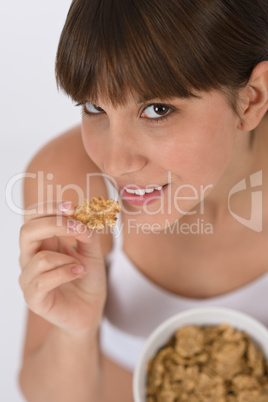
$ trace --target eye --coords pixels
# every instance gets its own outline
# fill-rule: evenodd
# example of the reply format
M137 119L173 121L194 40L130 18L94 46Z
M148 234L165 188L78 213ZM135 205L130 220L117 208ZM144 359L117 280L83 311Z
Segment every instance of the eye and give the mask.
M167 115L171 112L172 112L172 108L167 105L163 104L152 104L145 108L141 115L141 117L144 117L150 119L158 119Z
M95 114L104 113L105 111L103 109L96 105L90 102L86 102L84 105L84 109L85 113L91 114Z

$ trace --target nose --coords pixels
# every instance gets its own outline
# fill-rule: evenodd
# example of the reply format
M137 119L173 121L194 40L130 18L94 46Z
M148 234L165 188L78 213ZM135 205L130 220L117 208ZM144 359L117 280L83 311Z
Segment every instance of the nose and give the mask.
M141 147L133 137L135 133L125 130L117 128L113 129L110 128L110 131L108 137L108 141L106 142L104 156L103 168L105 173L114 177L119 177L125 174L132 173L141 170L145 166L146 162L146 158L142 155L141 151L142 151ZM136 135L137 138L137 132Z

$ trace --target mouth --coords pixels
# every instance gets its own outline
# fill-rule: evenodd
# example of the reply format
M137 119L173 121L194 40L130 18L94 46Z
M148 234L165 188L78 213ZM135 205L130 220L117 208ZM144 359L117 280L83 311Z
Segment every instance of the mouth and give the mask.
M139 205L148 204L153 202L161 197L168 186L170 184L165 184L165 185L153 187L148 187L132 186L120 187L120 192L122 199L127 201L129 204L134 205Z

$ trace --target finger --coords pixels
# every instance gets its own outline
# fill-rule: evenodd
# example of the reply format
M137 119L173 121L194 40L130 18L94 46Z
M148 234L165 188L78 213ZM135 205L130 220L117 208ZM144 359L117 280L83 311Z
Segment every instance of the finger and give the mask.
M94 230L89 238L81 240L77 240L77 251L82 262L88 269L88 273L81 283L81 289L88 293L99 295L106 295L106 272L104 260L102 253L100 241L100 237Z
M24 296L25 300L29 307L35 310L40 304L44 303L49 293L62 285L72 282L74 280L85 276L87 273L85 268L79 265L75 264L69 264L57 268L53 270L45 272L34 279L24 291Z
M33 256L33 257L23 270L20 280L21 286L25 287L35 278L41 274L54 269L60 266L72 264L79 264L79 261L67 255L52 251L46 250L42 250Z
M102 259L103 259L102 251L101 247L100 238L99 234L97 232L93 230L89 230L87 236L79 237L75 240L77 240L77 252L84 257L91 260Z
M42 242L45 240L57 237L63 237L65 236L74 237L78 239L86 239L90 231L91 230L79 222L73 219L61 216L60 222L57 216L51 216L49 217L45 217L38 219L31 220L22 226L20 234L21 261L22 267L39 251L41 250Z
M29 222L28 221L33 219L37 219L41 217L54 215L59 214L65 215L68 216L72 215L74 211L75 205L73 202L69 201L63 201L59 202L53 201L49 201L47 202L37 203L28 207L25 211L25 222Z

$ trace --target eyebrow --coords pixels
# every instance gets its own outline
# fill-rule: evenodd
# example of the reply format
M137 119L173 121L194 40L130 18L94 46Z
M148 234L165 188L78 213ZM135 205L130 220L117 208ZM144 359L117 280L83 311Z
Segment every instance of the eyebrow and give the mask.
M159 101L163 102L167 102L167 101L172 98L150 98L152 99L144 100L139 99L135 102L138 104L145 103L159 103Z

